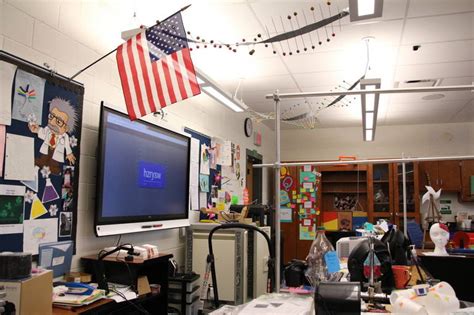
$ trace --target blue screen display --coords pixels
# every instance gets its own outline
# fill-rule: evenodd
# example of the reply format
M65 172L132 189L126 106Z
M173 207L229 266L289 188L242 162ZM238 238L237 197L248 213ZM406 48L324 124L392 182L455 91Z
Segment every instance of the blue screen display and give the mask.
M128 117L120 113L104 108L102 115L102 155L101 173L99 192L99 214L98 218L102 223L116 221L125 221L134 218L174 219L187 217L188 206L189 160L189 138L165 129L139 121L130 121Z

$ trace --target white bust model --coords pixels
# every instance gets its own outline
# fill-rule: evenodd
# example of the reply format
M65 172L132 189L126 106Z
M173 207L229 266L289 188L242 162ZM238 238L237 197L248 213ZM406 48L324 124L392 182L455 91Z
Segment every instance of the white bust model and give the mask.
M431 226L430 231L430 237L434 244L435 244L435 248L433 254L433 255L440 256L447 256L449 255L446 250L446 244L448 243L449 237L449 231L446 225L442 223L436 223Z

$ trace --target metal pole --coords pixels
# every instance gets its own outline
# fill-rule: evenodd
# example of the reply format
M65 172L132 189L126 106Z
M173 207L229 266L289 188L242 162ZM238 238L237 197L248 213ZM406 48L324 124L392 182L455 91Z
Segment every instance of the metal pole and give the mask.
M275 184L274 182L275 192L275 236L275 290L278 294L280 291L280 269L281 263L280 254L281 250L280 217L280 150L280 116L281 112L279 103L280 103L279 93L277 89L273 95L275 103L275 135L276 144L275 142L276 152L274 168L274 176Z
M343 161L339 160L331 161L317 161L297 162L293 162L279 163L279 167L286 166L290 167L293 166L298 166L311 165L316 166L327 165L349 165L369 163L374 164L396 163L413 162L429 161L452 160L470 160L474 159L474 156L470 155L465 156L452 156L430 157L408 158L398 158L376 159L370 160L372 159L355 160ZM256 168L274 167L274 164L270 164L254 164L253 167Z
M402 170L403 190L403 221L404 219L403 225L404 233L406 237L408 237L407 230L407 200L406 181L406 164L404 161L402 164ZM402 154L402 158L404 155L405 154Z
M474 90L474 85L462 85L458 86L440 86L432 87L410 88L385 89L367 90L359 90L331 91L315 92L293 93L284 93L279 95L280 99L300 98L313 97L329 96L350 95L375 94L373 93L385 94L408 93L432 92L447 91L457 91ZM268 94L264 97L267 99L273 99L273 94Z

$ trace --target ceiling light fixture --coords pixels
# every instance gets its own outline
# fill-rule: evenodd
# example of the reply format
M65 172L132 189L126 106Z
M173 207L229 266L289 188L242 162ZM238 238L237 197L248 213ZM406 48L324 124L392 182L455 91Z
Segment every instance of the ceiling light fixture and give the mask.
M383 0L349 0L349 4L350 20L352 22L369 19L381 17L383 10Z
M232 96L223 89L214 81L208 76L201 71L197 69L196 74L198 83L201 87L202 91L220 103L224 105L232 110L236 112L244 112L249 107L241 101Z
M361 94L362 113L363 127L363 133L364 141L373 141L375 136L375 132L377 119L377 115L379 102L380 93L371 93L369 94ZM363 90L374 90L374 92L378 89L380 89L381 83L381 79L362 79L360 82L360 88Z

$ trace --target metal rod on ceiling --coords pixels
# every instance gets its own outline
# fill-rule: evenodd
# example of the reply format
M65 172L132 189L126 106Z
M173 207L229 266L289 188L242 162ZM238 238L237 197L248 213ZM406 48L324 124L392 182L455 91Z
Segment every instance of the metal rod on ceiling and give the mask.
M431 157L396 158L378 159L371 159L353 160L343 161L339 160L331 161L313 161L291 162L279 162L279 167L285 166L285 167L309 165L318 166L345 165L366 164L374 164L397 163L416 162L429 161L452 160L469 160L474 159L474 155L468 155L464 156L453 156ZM276 164L254 164L253 167L256 168L261 168L274 167Z
M292 93L283 93L279 95L280 99L315 97L329 96L350 95L375 94L373 93L385 94L408 93L434 92L445 91L457 91L474 90L474 85L461 85L459 86L440 86L432 87L410 88L379 89L373 90L357 90L335 91L312 92ZM265 95L265 99L273 99L273 94L269 94Z

